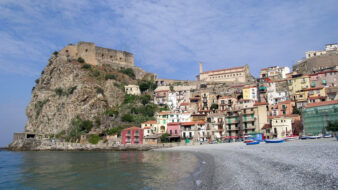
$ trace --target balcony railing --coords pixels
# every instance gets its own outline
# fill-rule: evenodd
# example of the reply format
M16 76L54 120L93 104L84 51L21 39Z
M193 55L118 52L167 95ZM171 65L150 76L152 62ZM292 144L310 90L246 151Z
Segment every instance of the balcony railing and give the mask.
M248 117L247 118L243 118L243 122L251 122L256 120L256 118Z
M228 120L226 120L226 124L228 124L239 123L239 120L235 120L231 119L230 121Z

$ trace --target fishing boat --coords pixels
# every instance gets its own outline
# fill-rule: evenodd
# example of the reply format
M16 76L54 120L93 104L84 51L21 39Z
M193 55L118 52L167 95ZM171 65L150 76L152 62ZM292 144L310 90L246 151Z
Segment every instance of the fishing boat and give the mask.
M299 138L299 136L295 135L291 136L287 136L285 140L287 141L298 140Z
M244 143L247 143L254 142L254 140L248 139L249 140L245 140Z
M268 143L282 143L286 141L283 139L266 139L265 142Z
M258 141L254 141L246 143L248 145L255 145L261 143Z

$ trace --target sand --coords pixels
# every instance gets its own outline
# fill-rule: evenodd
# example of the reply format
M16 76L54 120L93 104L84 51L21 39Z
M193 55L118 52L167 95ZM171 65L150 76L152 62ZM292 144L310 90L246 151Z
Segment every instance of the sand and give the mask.
M291 141L279 144L268 144L264 143L248 146L242 143L206 144L198 146L183 146L163 149L160 151L185 151L194 152L200 160L200 174L195 176L196 189L338 189L338 141L332 138L328 139L304 140Z

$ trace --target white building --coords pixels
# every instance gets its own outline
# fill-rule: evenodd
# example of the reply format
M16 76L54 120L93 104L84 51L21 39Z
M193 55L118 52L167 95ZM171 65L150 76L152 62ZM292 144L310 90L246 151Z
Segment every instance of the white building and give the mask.
M125 87L125 91L127 94L136 95L140 95L141 93L141 92L138 85L128 85L126 86Z
M308 51L305 53L306 57L306 59L317 56L323 55L327 53L329 51L338 51L338 44L328 44L325 46L325 50L315 51Z
M260 78L267 78L282 77L280 78L284 79L286 78L286 74L290 73L290 69L289 67L285 67L273 66L274 67L270 67L261 69L260 76Z
M277 102L282 102L287 100L289 99L289 95L288 91L277 91L276 84L275 82L269 82L271 83L266 83L267 95L267 102L271 105L275 105L279 103Z
M292 118L288 117L276 117L271 120L272 131L271 132L275 138L283 138L289 135L292 135Z

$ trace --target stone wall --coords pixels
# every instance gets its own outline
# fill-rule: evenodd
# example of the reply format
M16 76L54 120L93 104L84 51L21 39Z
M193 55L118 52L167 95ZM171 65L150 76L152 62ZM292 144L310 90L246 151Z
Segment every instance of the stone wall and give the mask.
M334 51L336 52L326 53L328 54L313 57L299 61L298 62L296 65L293 65L293 71L301 74L310 73L312 73L329 67L333 67L338 65L338 51Z

